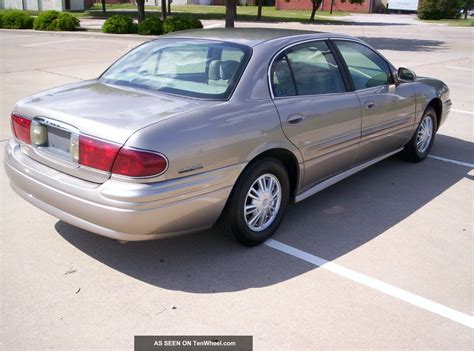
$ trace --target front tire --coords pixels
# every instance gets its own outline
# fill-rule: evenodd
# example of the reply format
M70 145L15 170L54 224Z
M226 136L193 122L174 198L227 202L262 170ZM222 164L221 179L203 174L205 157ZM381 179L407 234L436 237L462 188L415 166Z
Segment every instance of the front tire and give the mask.
M285 167L280 161L272 158L266 158L249 165L239 178L217 223L218 228L223 232L230 235L240 243L246 246L255 246L262 243L274 234L281 222L289 202L290 194L289 178Z
M425 159L431 151L434 141L437 128L437 120L435 111L431 106L426 109L413 137L402 152L405 159L414 162L419 162Z

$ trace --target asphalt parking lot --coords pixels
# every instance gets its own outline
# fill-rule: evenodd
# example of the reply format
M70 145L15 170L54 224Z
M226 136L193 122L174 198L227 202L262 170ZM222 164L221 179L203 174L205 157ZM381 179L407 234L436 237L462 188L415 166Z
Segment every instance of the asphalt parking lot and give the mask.
M474 171L474 100L473 29L431 25L363 23L358 26L311 26L294 24L290 27L339 32L363 37L396 65L412 67L418 75L440 78L449 84L454 105L452 113L437 135L431 158L419 164L411 164L392 157L290 208L273 241L252 249L244 248L212 231L159 241L122 244L77 229L35 208L13 193L2 167L0 172L1 192L0 256L1 290L0 349L131 349L134 335L253 335L255 350L355 348L471 349L473 344L473 273ZM2 30L0 34L1 81L0 90L0 147L11 136L9 115L16 100L43 89L97 76L123 53L142 42L144 38L75 34L54 34Z

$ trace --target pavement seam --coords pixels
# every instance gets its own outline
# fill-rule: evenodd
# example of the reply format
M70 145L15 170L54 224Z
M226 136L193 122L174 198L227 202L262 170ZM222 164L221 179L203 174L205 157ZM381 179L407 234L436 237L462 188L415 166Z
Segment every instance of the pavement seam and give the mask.
M431 63L429 63L418 65L412 66L410 66L414 68L417 67L421 67L435 65L445 63L456 61L467 59L470 59L470 57L462 57L460 58L459 58L447 60Z
M60 76L74 79L79 80L85 80L82 78L76 77L67 75L54 72L46 71L48 70L39 69L35 69L35 71L39 71L40 72L52 74Z
M81 78L67 75L59 73L49 71L42 69L30 69L26 70L10 71L5 72L1 72L1 74L8 74L21 73L37 71L39 72L51 74L60 76L74 79L79 80L86 80L83 78Z

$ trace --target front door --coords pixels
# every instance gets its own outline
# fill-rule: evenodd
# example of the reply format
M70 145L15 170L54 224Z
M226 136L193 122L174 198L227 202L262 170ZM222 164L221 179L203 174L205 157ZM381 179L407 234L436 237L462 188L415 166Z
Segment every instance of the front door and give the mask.
M395 83L390 66L380 55L365 45L351 41L335 40L335 44L346 64L355 91L360 101L362 109L362 126L361 145L356 163L362 163L395 150L405 145L411 139L415 117L415 93L411 83Z
M279 113L284 134L299 148L303 156L305 172L302 191L316 183L351 167L355 160L360 140L361 118L360 102L355 92L349 92L349 87L343 77L333 54L325 41L321 40L290 47L280 54L274 61L271 72L271 82L274 101Z

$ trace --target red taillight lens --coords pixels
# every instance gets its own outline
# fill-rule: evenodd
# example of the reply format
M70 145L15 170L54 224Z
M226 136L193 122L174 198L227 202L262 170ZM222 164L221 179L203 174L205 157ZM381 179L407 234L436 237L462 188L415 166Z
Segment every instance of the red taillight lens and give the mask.
M92 138L80 135L79 140L79 164L108 172L110 172L115 159L119 150L121 146L113 144L107 142Z
M151 152L126 148L122 148L119 153L114 163L112 171L115 174L133 177L146 177L160 174L164 172L168 165L167 160L163 155Z
M28 144L31 144L30 133L31 120L19 116L12 113L11 118L12 126L12 130L15 136L20 140Z

